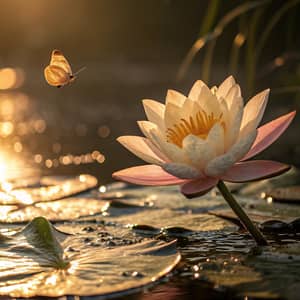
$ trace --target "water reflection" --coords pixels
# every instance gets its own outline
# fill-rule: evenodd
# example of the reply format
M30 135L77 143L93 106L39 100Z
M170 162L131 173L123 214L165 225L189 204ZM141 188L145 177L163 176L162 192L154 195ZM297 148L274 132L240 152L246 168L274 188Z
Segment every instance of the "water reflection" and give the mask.
M78 154L78 143L82 137L86 137L88 133L88 124L82 123L77 123L74 127L73 135L67 129L67 119L60 127L57 123L57 111L50 110L46 113L42 110L40 111L35 99L24 93L18 92L0 92L0 139L1 143L0 164L0 178L2 185L2 190L7 188L6 179L30 176L42 173L49 174L49 169L55 169L54 174L70 175L75 173L86 172L84 168L75 172L72 167L83 165L91 165L96 166L105 162L105 156L96 148ZM102 125L95 131L94 136L104 138L108 137L110 133L109 126ZM2 69L0 72L1 89L9 89L8 82L5 86L1 78L9 71ZM83 143L85 150L89 150L89 143ZM65 140L70 137L72 140L71 144ZM57 168L66 168L63 170L57 170ZM10 69L9 72L14 72L14 69Z
M22 86L24 82L25 78L25 74L23 70L19 68L3 68L1 69L0 70L0 90L5 90L18 88Z
M1 149L0 156L0 180L1 190L5 190L9 189L9 184L5 182L10 179L36 175L39 173L39 169L34 167L33 165L30 165L29 161L26 161L22 155L20 158L20 156L4 148L5 149Z

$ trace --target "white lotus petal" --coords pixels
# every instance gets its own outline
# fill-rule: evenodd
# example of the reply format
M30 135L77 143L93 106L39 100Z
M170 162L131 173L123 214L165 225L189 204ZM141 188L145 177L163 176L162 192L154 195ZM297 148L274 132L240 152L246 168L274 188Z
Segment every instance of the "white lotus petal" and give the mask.
M219 103L220 109L222 116L222 120L225 124L228 129L229 124L230 116L227 104L225 100L226 99L221 98L220 100L219 98Z
M195 110L195 102L187 98L186 99L183 104L182 107L180 107L171 103L167 103L165 111L164 119L165 123L165 128L171 128L176 124L178 125L181 121L183 119L188 119L189 117L190 116L194 114Z
M158 130L154 129L150 130L150 135L152 140L166 157L171 161L176 162L182 163L186 163L189 161L188 160L184 153L182 149L174 144L170 143L168 143Z
M192 167L188 165L180 163L166 163L161 166L165 171L172 175L177 177L181 179L193 179L203 177L202 173L195 168Z
M203 86L206 86L207 87L205 83L203 81L199 80L197 80L192 87L188 95L188 98L194 101L198 101L198 100L200 93L201 90Z
M119 142L126 148L134 154L143 160L149 163L153 164L157 164L159 165L165 161L162 159L152 150L155 146L153 145L149 146L150 141L147 141L147 139L142 137L136 136L122 136L117 139L118 143ZM158 148L156 152L160 154Z
M157 126L153 123L149 121L139 121L137 122L140 129L147 139L148 145L156 155L160 157L161 159L165 161L169 161L169 159L165 154L164 155L160 149L160 145L156 143L156 141L152 139L152 135L150 133L151 130L154 129L158 132L160 132L160 131Z
M216 96L211 91L207 86L203 86L201 89L199 97L197 102L203 109L207 114L213 113L215 117L218 117L221 113L220 104L219 106L219 101Z
M216 155L214 150L211 146L207 140L204 140L194 135L191 134L184 138L183 143L183 149L186 155L187 155L193 166L200 170L204 169L208 161L210 161Z
M234 77L233 76L229 76L221 83L216 93L218 98L225 98L227 94L230 89L235 83Z
M154 129L158 129L157 125L149 121L137 121L137 123L140 129L146 138L151 139L150 134L150 130L156 128Z
M236 162L240 160L249 150L254 142L257 134L257 129L246 136L240 138L229 150L229 151L222 155L215 158L211 161L208 164L205 171L205 174L212 177L221 175L230 167Z
M224 152L225 141L224 130L223 126L220 123L216 123L211 129L207 137L207 141L211 146L216 157L217 156L222 155Z
M142 101L146 115L149 121L155 124L160 128L163 130L164 128L164 123L163 118L164 120L165 105L159 102L152 100L146 99Z
M225 100L227 104L227 106L229 110L230 111L235 105L236 98L242 99L241 95L241 91L239 86L238 84L234 84L229 90L225 97ZM242 100L242 104L243 106L243 102Z
M265 108L267 103L270 90L268 89L260 93L255 96L249 100L244 109L244 113L241 126L241 130L243 133L243 135L255 129L259 124L263 116Z
M166 100L166 104L171 103L180 107L182 106L186 99L186 96L174 90L169 89L167 92Z
M229 149L236 141L239 135L240 128L242 120L243 114L243 101L242 97L238 96L239 94L239 88L237 88L235 84L230 90L227 95L226 101L229 107L227 123L226 124L226 128L225 149Z
M210 89L213 94L217 94L216 93L218 89L218 87L216 86L214 86L210 88Z
M184 118L184 110L180 107L171 103L167 103L164 115L164 125L166 129L168 128L172 128L174 125L179 123L182 118Z

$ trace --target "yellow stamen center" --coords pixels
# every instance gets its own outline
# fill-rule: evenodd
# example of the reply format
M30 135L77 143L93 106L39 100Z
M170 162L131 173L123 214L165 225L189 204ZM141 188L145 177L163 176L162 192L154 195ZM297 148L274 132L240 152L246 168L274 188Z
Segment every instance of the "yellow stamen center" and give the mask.
M216 117L213 112L209 114L202 110L192 116L188 116L190 117L186 119L184 118L180 119L179 123L172 126L172 128L168 128L166 132L167 141L176 145L182 148L182 141L187 135L192 134L197 136L203 139L206 139L208 134L210 130L216 123L220 122L225 130L225 123L221 121L222 117L222 113Z

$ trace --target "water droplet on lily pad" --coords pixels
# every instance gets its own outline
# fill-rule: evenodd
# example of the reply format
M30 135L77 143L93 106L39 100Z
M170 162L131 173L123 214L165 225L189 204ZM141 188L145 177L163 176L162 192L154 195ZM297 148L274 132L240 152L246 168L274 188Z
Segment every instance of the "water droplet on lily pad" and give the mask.
M172 270L179 261L180 256L175 247L175 242L166 243L159 241L149 240L131 245L111 248L95 247L89 246L82 242L80 234L73 235L67 234L55 228L43 217L36 218L20 231L9 235L6 239L1 241L0 254L0 295L15 297L32 297L37 296L58 297L64 295L111 295L115 293L125 294L132 292L149 284L151 285ZM122 276L129 271L132 276Z

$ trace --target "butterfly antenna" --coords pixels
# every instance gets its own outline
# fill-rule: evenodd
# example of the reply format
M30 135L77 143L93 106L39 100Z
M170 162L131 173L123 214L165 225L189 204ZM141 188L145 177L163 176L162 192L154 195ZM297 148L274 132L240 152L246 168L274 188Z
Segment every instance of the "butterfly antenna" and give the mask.
M74 76L78 74L87 68L85 66L79 69L79 70L72 74Z

